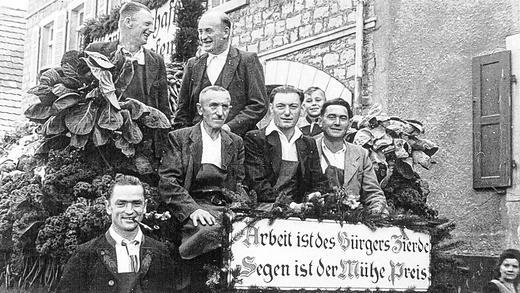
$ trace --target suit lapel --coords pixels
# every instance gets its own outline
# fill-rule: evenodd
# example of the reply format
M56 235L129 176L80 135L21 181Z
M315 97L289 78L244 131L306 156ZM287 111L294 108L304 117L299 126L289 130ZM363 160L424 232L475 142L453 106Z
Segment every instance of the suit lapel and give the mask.
M307 145L301 136L300 138L299 138L295 141L297 152L298 159L300 166L302 175L306 173L305 172L306 160L309 158Z
M345 159L344 170L344 184L347 184L356 173L357 169L358 169L359 159L360 158L359 153L355 152L349 145L347 142L346 147Z
M226 63L223 68L222 73L222 87L228 89L229 86L232 80L237 67L239 63L239 59L238 50L235 48L231 47L229 53L227 57Z
M280 171L280 169L282 158L282 153L281 144L279 136L280 135L276 132L272 132L270 135L266 136L267 144L267 152L270 158L269 158L272 165L273 171L277 178ZM264 130L264 136L265 134L265 128Z
M158 68L157 60L152 56L151 52L147 49L143 48L145 57L145 61L146 81L146 94L150 94L150 90L154 80L155 80L157 72L157 66Z
M108 231L107 231L103 240L106 241L100 241L100 244L96 251L98 255L107 269L115 276L116 276L118 272L117 263L117 258L115 250L115 241L110 235Z
M202 82L203 76L206 70L206 66L208 55L209 54L205 53L196 59L193 65L193 78L194 76L193 84L198 88L193 88L193 93L197 93L201 91L202 89L199 90L198 87L202 87ZM195 97L197 101L199 97Z
M193 166L193 177L194 175L195 177L199 170L201 165L202 151L202 137L201 128L200 122L193 126L190 136L192 143L190 147L191 152L190 153L191 156L190 161L192 162Z
M227 132L225 131L221 131L221 160L222 168L223 170L227 170L231 160L233 152L234 152L233 142L231 138Z

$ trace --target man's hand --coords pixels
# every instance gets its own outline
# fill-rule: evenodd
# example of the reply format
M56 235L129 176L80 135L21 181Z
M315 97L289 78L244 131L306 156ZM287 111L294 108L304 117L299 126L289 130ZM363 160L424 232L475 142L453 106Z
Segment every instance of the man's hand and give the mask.
M222 127L222 129L227 131L231 132L231 131L230 127L226 124L225 123Z
M206 225L210 225L210 226L215 224L215 218L208 211L201 209L197 209L189 216L191 220L192 220L195 227L198 226L197 220L198 222L199 220L201 224L205 226Z

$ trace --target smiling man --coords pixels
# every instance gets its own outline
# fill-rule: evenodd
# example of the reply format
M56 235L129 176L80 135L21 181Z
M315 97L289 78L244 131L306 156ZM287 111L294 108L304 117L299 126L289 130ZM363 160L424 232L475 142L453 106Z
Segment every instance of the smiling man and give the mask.
M101 42L91 44L84 50L98 52L106 56L117 65L113 74L119 74L119 71L125 62L132 67L133 75L131 80L126 88L121 94L123 98L132 98L158 109L166 115L170 121L173 115L169 101L167 84L166 71L164 60L161 56L150 50L143 47L154 30L154 19L150 10L147 6L134 2L128 2L121 7L118 25L119 35L119 40L111 42ZM166 137L167 131L157 130L153 132L156 156L160 157L163 147L166 143Z
M131 176L118 174L114 182L109 189L109 198L106 202L106 209L112 220L111 226L106 233L78 247L75 254L68 261L56 292L170 292L174 291L173 278L173 261L165 245L149 237L143 235L139 225L146 210L146 205L143 186L138 178Z
M387 202L384 194L379 185L367 150L359 146L346 142L345 138L350 125L350 120L352 113L349 103L341 99L334 99L325 102L321 109L321 126L323 130L323 138L317 140L321 169L328 179L331 186L343 188L358 198L360 203L367 207L370 213L375 214L388 214Z
M328 191L327 181L320 170L319 157L314 139L303 135L296 125L302 108L303 94L300 90L290 86L283 86L274 88L270 95L270 107L273 118L267 127L262 129L249 131L244 138L245 152L246 183L258 193L259 209L270 209L279 194L284 193L292 198L291 207L296 211L301 210L304 206L305 195Z
M197 109L197 105L200 93L206 86L217 85L227 89L231 97L231 109L222 128L242 136L249 130L253 129L266 113L267 107L267 97L262 66L256 54L242 51L230 45L232 26L230 19L225 13L218 11L208 11L200 18L198 26L199 39L203 53L199 56L191 58L185 67L182 84L179 95L179 109L174 121L181 127L191 126L199 122L202 118Z

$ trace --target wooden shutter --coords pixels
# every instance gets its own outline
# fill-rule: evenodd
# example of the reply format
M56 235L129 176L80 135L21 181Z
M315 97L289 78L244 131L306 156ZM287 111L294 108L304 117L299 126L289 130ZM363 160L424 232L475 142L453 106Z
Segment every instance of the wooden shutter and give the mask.
M511 54L509 50L488 55L473 58L472 66L473 88L473 188L486 188L509 187L512 183L512 169L511 108Z

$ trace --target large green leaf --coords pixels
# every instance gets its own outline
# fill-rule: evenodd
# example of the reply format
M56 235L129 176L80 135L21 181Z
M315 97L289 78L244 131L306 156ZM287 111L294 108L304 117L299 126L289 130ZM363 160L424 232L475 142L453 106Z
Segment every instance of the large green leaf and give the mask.
M72 108L69 113L66 114L65 119L65 123L68 129L74 134L80 135L84 135L89 134L92 130L95 124L95 120L98 108L91 100L83 104L80 104Z
M143 103L137 100L131 98L127 98L124 102L120 102L121 108L121 109L125 109L129 111L131 115L132 120L136 120L140 118L143 114L148 113L150 113L149 107L147 106Z
M93 99L97 98L100 94L99 88L97 87L93 89L85 96L85 99Z
M106 69L101 68L94 63L88 58L84 58L80 58L87 64L90 69L91 74L99 81L99 87L100 91L108 102L112 104L115 108L119 110L120 108L116 94L116 90L112 79L112 75L110 71Z
M88 59L92 62L98 67L102 68L103 69L110 69L114 67L114 63L113 65L106 56L98 52L88 51L84 51L84 53L86 53L89 58Z
M59 134L61 135L57 135L50 137L44 139L38 148L35 153L38 154L45 154L50 152L51 150L62 149L68 145L69 145L70 140L71 139L64 135Z
M123 124L123 117L119 111L113 108L111 104L107 103L104 107L101 112L97 123L98 123L99 127L110 130L116 130L120 128Z
M49 105L45 105L41 103L36 103L38 104L31 105L24 113L25 116L30 119L41 120L47 119L51 116L56 114L57 112L55 108Z
M53 87L48 85L42 84L38 85L37 85L28 90L27 93L32 94L38 96L43 96L48 94L52 92Z
M81 99L80 94L73 92L70 93L67 93L62 95L57 99L55 100L53 104L55 108L59 111L69 108L77 104L78 104Z
M52 68L49 69L42 73L39 79L41 85L46 85L52 87L57 83L59 82L60 76L60 75L56 69Z
M46 136L56 135L61 133L65 131L66 129L63 119L64 118L60 115L55 115L57 116L52 116L43 124L39 130L39 133Z
M146 126L150 128L154 128L167 129L171 128L171 126L170 122L164 113L153 107L147 106L149 113L144 115L140 118L140 121Z
M82 148L86 145L88 141L89 135L80 135L72 134L71 137L70 141L70 145L77 148Z
M110 137L106 130L102 129L96 125L94 128L92 135L92 140L95 146L100 146L104 145L108 142Z
M129 143L133 144L137 144L142 141L143 136L142 132L138 125L131 118L131 116L128 110L121 110L121 114L122 114L124 120L124 124L121 128L124 139L128 141Z
M60 97L66 94L71 93L77 93L77 91L66 87L66 86L61 83L54 85L53 90L52 88L52 93L57 96Z
M115 146L121 150L123 154L124 154L128 157L130 157L134 155L135 153L135 148L127 141L122 136L118 136L115 140Z

